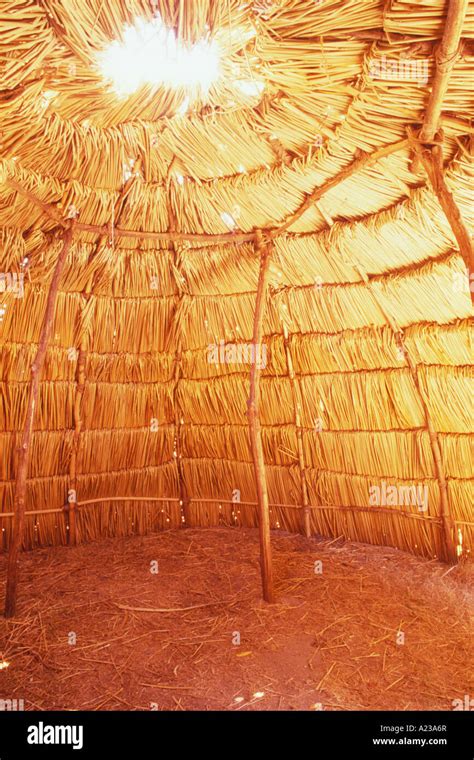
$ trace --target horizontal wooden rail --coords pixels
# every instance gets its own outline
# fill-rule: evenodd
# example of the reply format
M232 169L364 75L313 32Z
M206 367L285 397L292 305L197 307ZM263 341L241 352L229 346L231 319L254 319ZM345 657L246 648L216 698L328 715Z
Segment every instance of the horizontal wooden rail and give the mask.
M422 515L405 511L397 511L389 507L334 505L313 505L309 504L308 509L316 511L370 512L404 516L425 521L441 522L441 518L436 516ZM180 499L176 497L153 497L116 496L112 497L103 497L77 502L76 508L109 502L156 502L160 503L169 502L179 503ZM248 507L258 507L257 502L243 501L235 502L230 499L203 498L190 498L188 503L200 503L221 505L225 504ZM68 510L69 504L61 508L30 511L24 513L29 516L44 514L62 513ZM300 510L300 504L270 503L268 507L278 509L289 509ZM0 518L11 518L15 514L11 512L0 513ZM466 521L454 520L458 524L474 524Z
M316 511L357 511L394 514L401 515L418 519L440 522L440 518L428 515L424 516L408 512L396 512L391 508L367 506L327 505L314 505L308 504L308 509ZM239 506L249 506L256 507L258 502L233 502L232 500L216 499L196 498L190 500L190 502L219 504L233 504ZM276 503L269 503L270 508L290 509L299 510L301 509L300 505Z
M142 501L165 502L174 502L179 503L180 499L176 497L158 497L146 496L140 497L128 496L118 497L101 497L88 500L78 501L76 506L80 507L98 503L113 501Z
M170 242L197 242L217 244L226 242L235 243L250 242L255 239L255 233L251 232L247 233L232 232L219 234L171 232L136 231L117 227L113 227L113 234L119 237L126 238L141 238L151 240ZM108 226L100 226L82 223L77 223L76 230L84 232L88 232L96 234L110 234L112 229Z
M47 514L59 514L64 512L64 506L63 508L36 510L24 511L26 516L34 515ZM14 517L14 512L5 512L0 514L0 518L10 518Z

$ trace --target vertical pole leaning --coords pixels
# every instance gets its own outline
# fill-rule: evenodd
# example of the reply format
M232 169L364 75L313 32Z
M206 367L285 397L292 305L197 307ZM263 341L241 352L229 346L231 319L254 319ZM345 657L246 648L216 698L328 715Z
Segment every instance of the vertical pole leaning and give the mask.
M260 558L263 594L264 600L270 603L275 602L270 531L269 504L260 422L260 368L256 360L251 363L250 378L250 393L248 401L248 411L250 440L254 466L259 516ZM253 329L253 338L254 356L257 356L257 347L261 345L263 330L263 320L265 308L265 299L267 290L271 250L268 243L264 242L261 231L256 232L255 251L260 261Z
M298 395L297 383L295 375L287 325L283 324L284 344L288 374L290 381L293 402L297 444L298 461L300 473L301 485L301 507L303 515L302 526L304 534L307 538L311 538L311 529L310 512L304 453L302 424L301 423L301 407Z
M74 547L77 543L76 517L77 499L77 468L80 444L80 439L83 425L82 412L82 400L85 388L86 376L87 340L83 337L79 348L76 372L76 387L73 411L73 418L74 426L69 473L68 504L68 544Z
M180 411L178 407L178 388L182 375L183 340L179 335L173 363L173 382L171 395L174 418L174 442L173 446L176 463L180 507L182 512L181 519L188 528L191 524L191 502L188 491L182 459L183 444L182 437L182 420ZM181 258L182 250L178 242L172 240L170 244L173 262L172 273L175 279L177 290L177 304L174 319L173 330L178 323L178 318L181 303L187 290L185 279L181 269ZM175 162L174 156L169 165L166 180L166 190L168 221L168 232L173 233L177 231L179 226L173 205L172 190L172 173Z
M29 386L26 418L22 436L17 468L14 495L14 505L13 534L8 556L5 610L5 617L11 617L15 615L16 608L19 567L19 557L23 540L27 477L30 458L30 449L35 415L39 392L39 385L45 361L49 340L52 330L59 284L65 262L73 240L74 223L63 232L63 244L57 260L49 288L37 351L31 367L31 377Z
M182 509L182 517L187 528L191 525L190 504L190 500L186 483L182 462L182 437L181 433L182 427L181 417L177 405L177 395L178 385L182 375L182 342L181 339L178 343L174 361L173 385L172 396L174 412L174 449L176 461L178 481L180 506Z

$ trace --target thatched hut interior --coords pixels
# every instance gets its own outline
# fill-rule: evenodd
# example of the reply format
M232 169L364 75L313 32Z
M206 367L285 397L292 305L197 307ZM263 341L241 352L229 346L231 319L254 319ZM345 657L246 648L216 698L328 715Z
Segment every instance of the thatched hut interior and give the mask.
M30 708L150 709L311 709L442 708L466 692L470 559L474 537L472 456L473 76L474 1L447 0L5 0L0 17L0 473L1 583L6 613L0 624L0 676L13 694L22 693L26 673L31 673ZM147 674L135 682L127 665L137 650ZM94 675L101 667L115 684L107 691L95 689ZM158 651L149 642L155 628L167 631ZM432 634L434 610L451 626ZM410 628L412 648L395 639Z

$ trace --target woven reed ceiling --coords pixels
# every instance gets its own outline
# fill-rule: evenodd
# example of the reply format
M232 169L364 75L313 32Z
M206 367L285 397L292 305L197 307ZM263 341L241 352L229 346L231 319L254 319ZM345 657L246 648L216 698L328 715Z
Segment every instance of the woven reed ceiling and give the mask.
M418 61L430 80L446 14L445 0L243 2L199 0L116 0L6 0L1 10L0 175L1 271L24 274L24 294L4 292L0 326L2 399L0 410L2 509L12 510L16 447L24 419L29 367L36 348L51 272L61 247L59 218L77 214L81 225L106 225L106 234L77 229L60 286L52 339L41 384L28 483L28 511L63 508L71 482L71 453L77 451L73 481L79 502L100 497L163 496L192 502L185 519L191 524L256 524L255 507L226 503L237 488L243 502L256 500L247 418L249 365L209 363L209 344L251 342L259 266L254 243L239 234L278 228L301 206L306 196L356 159L407 138L407 127L421 126L429 93L427 82L372 75L388 59ZM296 375L310 505L358 510L312 509L312 532L398 546L428 556L440 555L439 490L420 393L386 315L402 329L441 446L451 511L467 552L472 544L472 312L464 265L452 231L421 166L413 169L407 144L336 184L274 239L263 331L268 354L261 381L261 421L270 503L299 506L301 493L294 408L284 332ZM219 42L223 75L205 99L188 104L185 88L144 87L127 98L119 98L96 70L96 55L137 17L150 18L155 11L188 44L208 35ZM464 219L472 233L472 39L474 35L474 5L471 1L463 29L461 54L454 67L441 118L446 177ZM79 530L82 538L181 524L183 507L171 501L147 511L138 503L122 508L107 502L80 511ZM430 509L426 515L411 509L415 519L367 511L368 487L381 481L428 485ZM66 528L59 514L42 514L27 520L27 544L64 542ZM298 530L298 510L272 506L272 526ZM138 232L169 232L227 236L216 240L151 239ZM264 82L262 93L249 95L234 85L239 80ZM7 545L11 523L4 520L4 541ZM137 232L136 237L120 235L120 229Z

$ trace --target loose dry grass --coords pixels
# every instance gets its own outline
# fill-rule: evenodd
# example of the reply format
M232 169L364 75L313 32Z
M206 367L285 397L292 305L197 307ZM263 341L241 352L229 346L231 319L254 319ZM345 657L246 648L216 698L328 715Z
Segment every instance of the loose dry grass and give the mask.
M319 703L327 710L421 709L452 710L452 700L473 694L472 651L472 566L462 565L448 571L444 565L411 557L394 550L347 543L310 540L286 534L273 535L278 601L271 607L261 601L257 531L217 528L166 532L139 538L112 539L75 548L55 547L24 555L20 609L17 619L0 622L0 653L11 665L0 673L0 697L24 699L26 709L90 709L94 710L149 709L153 702L163 710L307 710ZM323 561L323 574L313 572L317 559ZM158 560L159 573L150 573L150 561ZM67 643L71 631L78 637L75 646ZM241 635L240 647L231 642L236 631ZM397 644L397 633L405 633L405 644Z

